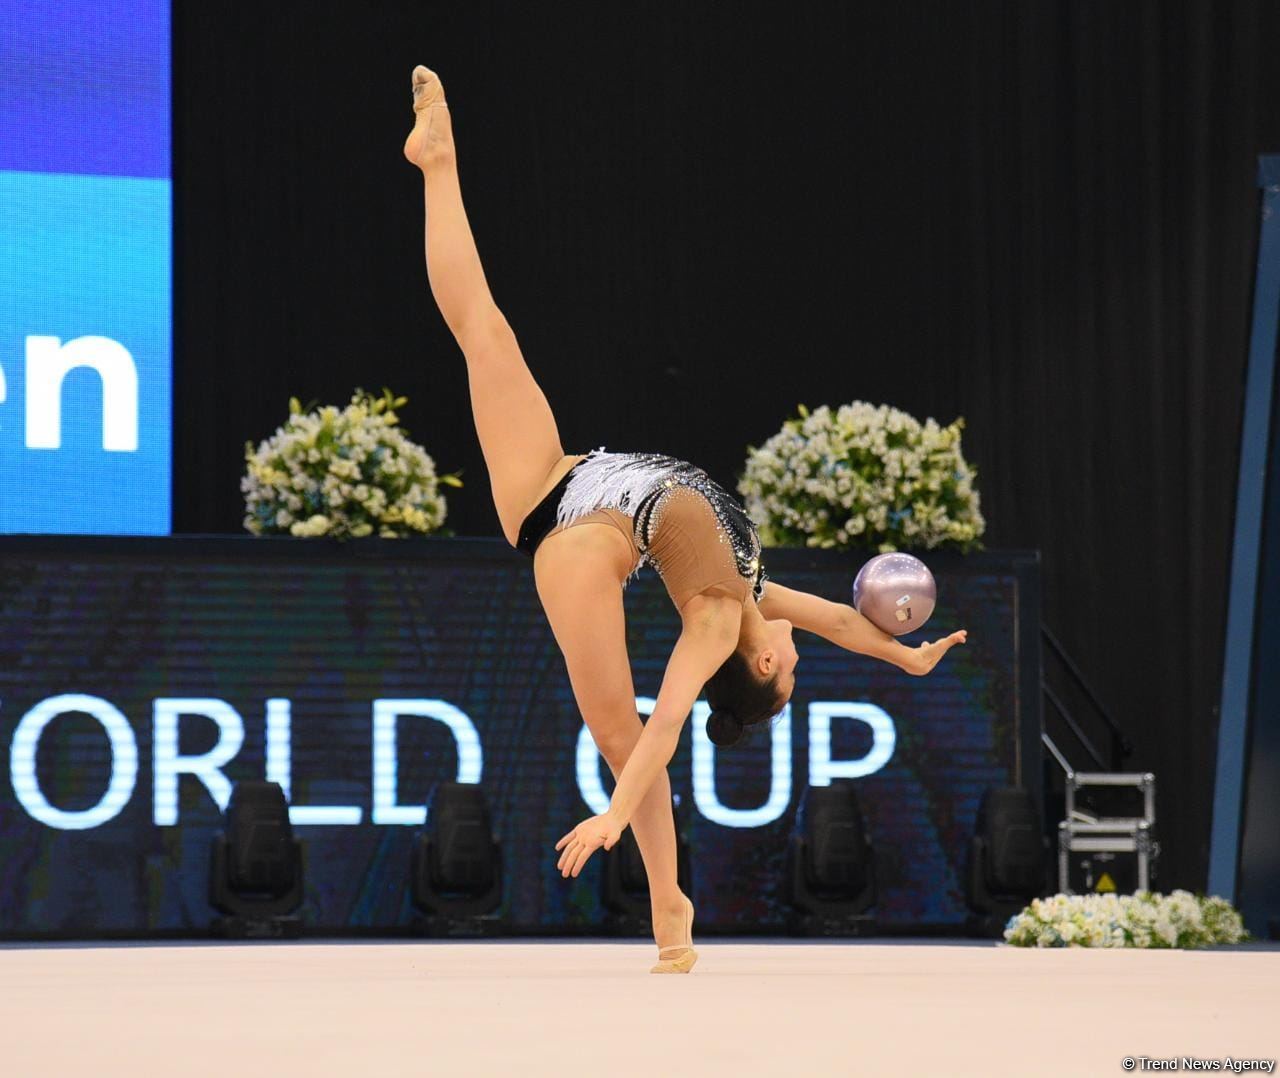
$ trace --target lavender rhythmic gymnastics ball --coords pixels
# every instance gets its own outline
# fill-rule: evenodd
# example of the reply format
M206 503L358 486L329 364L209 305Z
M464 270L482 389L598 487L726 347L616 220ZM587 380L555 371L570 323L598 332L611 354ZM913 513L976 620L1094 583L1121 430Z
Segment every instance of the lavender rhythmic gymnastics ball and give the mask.
M936 583L928 567L913 555L895 552L879 555L868 561L859 572L853 585L853 605L861 614L886 633L898 636L920 629L932 614L936 601Z

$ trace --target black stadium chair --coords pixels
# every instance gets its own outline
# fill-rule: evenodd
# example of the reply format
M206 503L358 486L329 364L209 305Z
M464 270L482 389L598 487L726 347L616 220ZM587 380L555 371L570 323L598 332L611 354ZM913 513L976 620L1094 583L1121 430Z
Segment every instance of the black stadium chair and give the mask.
M294 837L283 792L279 784L261 781L245 781L234 784L225 815L224 828L212 839L210 886L210 903L227 917L214 925L226 935L287 935L303 896L303 865L301 841Z
M971 929L982 935L998 935L1009 918L1042 893L1046 881L1047 845L1032 797L1026 789L1013 787L986 789L980 802L975 824L975 834L971 842L966 874L966 899L974 916L970 920Z
M438 785L429 800L427 830L418 835L413 846L411 868L411 895L414 906L424 914L454 919L477 918L491 913L501 905L503 892L502 844L493 831L490 812L482 790L478 785L447 782Z
M806 934L859 934L874 923L865 913L877 902L876 860L852 781L837 781L828 786L807 788L797 811L795 827L789 846L788 864L789 898L801 917L796 927Z

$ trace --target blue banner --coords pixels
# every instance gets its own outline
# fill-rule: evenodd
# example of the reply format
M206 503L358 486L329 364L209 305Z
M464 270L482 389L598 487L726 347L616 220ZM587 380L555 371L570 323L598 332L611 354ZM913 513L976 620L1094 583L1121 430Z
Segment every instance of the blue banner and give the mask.
M168 3L167 2L7 4L0 53L5 92L0 97L0 468L0 531L162 535L170 530L172 331L171 298L171 215Z

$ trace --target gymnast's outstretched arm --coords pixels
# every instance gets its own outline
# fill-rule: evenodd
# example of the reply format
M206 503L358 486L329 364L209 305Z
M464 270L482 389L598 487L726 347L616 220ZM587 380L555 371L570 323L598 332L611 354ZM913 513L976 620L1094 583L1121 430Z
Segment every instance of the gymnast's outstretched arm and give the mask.
M924 643L914 648L907 647L866 619L851 605L832 602L802 591L785 587L770 580L759 603L760 612L768 620L784 618L798 628L814 633L847 650L885 661L911 674L919 676L929 673L950 648L967 640L967 631L959 630L937 641Z
M593 852L602 846L607 850L614 845L644 799L649 788L674 755L682 728L707 680L737 647L742 611L741 603L733 599L696 596L682 607L682 631L666 667L655 707L619 777L607 812L584 821L560 839L555 849L562 851L558 866L564 876L577 876Z

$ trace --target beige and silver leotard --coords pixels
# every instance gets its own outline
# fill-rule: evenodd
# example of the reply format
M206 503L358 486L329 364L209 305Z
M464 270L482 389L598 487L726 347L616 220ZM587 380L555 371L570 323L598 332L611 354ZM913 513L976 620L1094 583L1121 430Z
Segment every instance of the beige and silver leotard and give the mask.
M634 547L636 571L647 562L657 571L678 610L696 595L721 595L743 602L761 597L766 579L761 564L759 539L755 526L737 501L700 469L684 461L662 455L614 453L596 450L577 464L567 476L555 509L555 524L548 534L588 522L606 522L616 527Z

